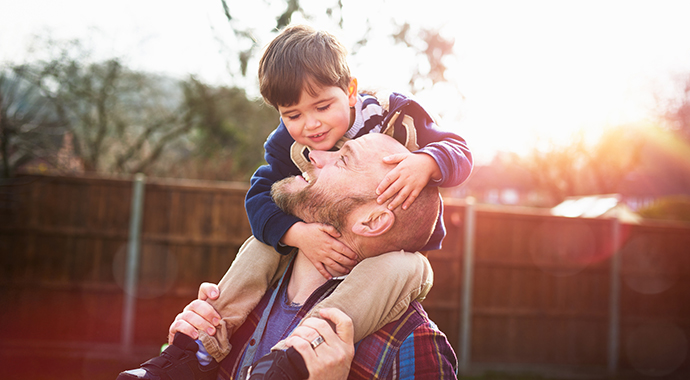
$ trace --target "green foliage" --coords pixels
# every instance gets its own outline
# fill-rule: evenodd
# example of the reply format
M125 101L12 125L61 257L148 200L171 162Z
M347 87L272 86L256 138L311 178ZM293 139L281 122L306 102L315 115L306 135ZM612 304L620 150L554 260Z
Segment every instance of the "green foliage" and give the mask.
M179 152L175 165L160 168L157 173L164 176L217 180L248 180L257 167L264 163L263 156L263 144L271 131L277 127L279 120L277 112L259 100L249 100L243 90L235 88L209 86L192 77L187 83L187 106L191 115L197 120L187 139L187 149Z
M638 211L638 212L643 218L661 220L668 220L690 222L690 196L677 195L659 198L652 204Z

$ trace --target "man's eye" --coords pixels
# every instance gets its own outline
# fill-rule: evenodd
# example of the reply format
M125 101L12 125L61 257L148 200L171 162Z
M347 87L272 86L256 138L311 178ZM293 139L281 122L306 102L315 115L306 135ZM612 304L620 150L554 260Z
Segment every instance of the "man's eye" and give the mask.
M340 161L342 165L346 165L345 156L341 155L339 157L339 161Z

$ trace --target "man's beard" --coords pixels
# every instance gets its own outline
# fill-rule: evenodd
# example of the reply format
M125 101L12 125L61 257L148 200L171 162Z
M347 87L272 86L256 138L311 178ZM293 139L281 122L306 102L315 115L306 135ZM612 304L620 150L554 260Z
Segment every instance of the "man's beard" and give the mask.
M305 187L296 191L290 191L290 185L297 179L294 177L289 177L272 184L271 196L278 207L286 213L294 215L309 223L314 222L331 225L341 233L348 213L356 207L369 201L374 198L371 197L367 198L359 196L340 196L327 192L322 189L316 188L310 183Z

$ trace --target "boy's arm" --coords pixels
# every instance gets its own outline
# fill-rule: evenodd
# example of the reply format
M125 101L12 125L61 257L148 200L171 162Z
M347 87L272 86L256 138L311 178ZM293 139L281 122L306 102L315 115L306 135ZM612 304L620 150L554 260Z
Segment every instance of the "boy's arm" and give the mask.
M281 238L294 224L301 221L299 218L285 213L276 206L270 195L271 186L276 182L290 176L301 174L297 167L291 161L289 151L291 145L294 141L289 134L282 123L269 137L264 145L265 151L265 159L268 164L259 167L252 177L250 183L250 188L245 199L245 207L253 235L260 241L271 246L281 254L288 254L293 248L280 244Z
M356 255L352 250L336 239L339 235L333 227L314 223L304 223L298 218L292 215L284 213L273 201L270 194L272 184L293 175L302 174L290 157L290 149L294 141L282 123L269 137L264 145L265 151L265 158L268 164L260 167L252 176L251 185L245 200L245 205L253 235L260 241L271 246L278 252L282 254L288 254L295 247L300 248L325 278L332 277L326 267L337 273L347 273L351 267L356 264Z
M428 183L442 187L451 187L459 185L469 177L473 164L472 156L465 140L457 134L446 131L440 128L426 111L418 103L399 94L392 94L390 98L391 114L399 110L413 118L416 130L419 149L412 153L425 153L434 159L440 171L440 180L433 180ZM403 117L398 117L396 122L402 122Z
M384 162L397 165L384 178L377 187L377 202L381 204L392 198L388 206L391 210L401 205L406 210L414 201L423 188L429 184L442 187L449 187L458 185L468 178L472 168L472 157L464 139L453 133L441 130L429 115L418 103L399 94L393 93L390 98L391 109L383 125L388 125L391 115L402 114L394 120L394 137L401 139L410 139L405 134L412 133L419 148L411 153L403 153L389 156L384 158ZM404 124L408 127L414 126L414 131L410 131L402 125L405 116L411 117L414 122Z

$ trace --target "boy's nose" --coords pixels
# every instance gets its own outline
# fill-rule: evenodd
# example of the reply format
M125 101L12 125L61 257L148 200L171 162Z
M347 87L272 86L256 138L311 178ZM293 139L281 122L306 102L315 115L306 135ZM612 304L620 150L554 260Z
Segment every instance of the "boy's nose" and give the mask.
M307 120L306 124L306 128L310 130L316 129L317 128L321 126L321 124L318 118L313 117L309 117Z

